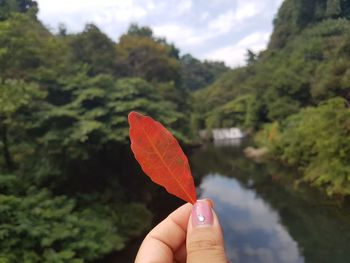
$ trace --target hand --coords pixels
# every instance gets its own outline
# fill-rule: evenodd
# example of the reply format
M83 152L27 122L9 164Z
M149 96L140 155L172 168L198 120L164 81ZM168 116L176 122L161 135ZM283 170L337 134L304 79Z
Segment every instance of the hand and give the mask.
M212 208L212 203L208 200L198 200L193 206L188 203L182 206L169 215L169 216L148 233L141 246L136 257L135 263L191 263L227 263L224 248L224 243L221 228L217 217Z

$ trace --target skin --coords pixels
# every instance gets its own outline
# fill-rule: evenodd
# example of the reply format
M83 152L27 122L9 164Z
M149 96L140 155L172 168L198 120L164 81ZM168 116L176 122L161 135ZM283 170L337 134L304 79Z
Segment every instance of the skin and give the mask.
M141 246L136 257L135 263L196 263L227 263L224 248L224 243L221 228L217 217L213 209L213 224L206 226L194 226L191 219L191 212L194 205L187 203L173 212L164 220L148 233ZM207 199L208 205L212 207L212 202Z

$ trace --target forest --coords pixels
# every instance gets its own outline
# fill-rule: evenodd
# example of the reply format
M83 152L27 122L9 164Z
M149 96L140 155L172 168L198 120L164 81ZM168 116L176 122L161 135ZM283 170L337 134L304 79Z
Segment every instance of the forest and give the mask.
M198 130L236 126L242 128L255 137L258 145L269 148L270 157L301 170L300 177L294 179L313 185L331 196L347 198L350 192L350 0L284 0L274 21L274 30L267 49L257 54L247 49L246 66L230 70L223 62L201 61L188 54L182 55L177 47L165 39L154 35L151 28L134 24L117 40L112 40L94 24L88 24L81 33L69 33L63 24L57 33L52 33L37 19L39 7L34 0L1 0L0 6L0 263L21 262L94 262L113 252L122 250L131 239L139 236L149 229L153 216L148 206L154 197L149 193L156 189L145 179L141 186L132 179L141 173L129 150L127 114L134 110L150 115L158 120L171 130L185 148L198 143Z
M247 66L229 71L212 84L195 93L193 120L196 127L224 127L239 126L256 135L257 144L268 148L273 158L278 159L287 165L298 167L303 176L296 179L309 183L334 196L348 196L350 192L350 37L350 0L321 0L313 1L303 0L289 1L285 0L282 5L274 22L274 29L267 50L257 54L247 51Z
M127 115L133 109L153 116L172 130L182 143L189 144L194 136L189 119L192 101L190 92L211 83L229 68L219 62L201 62L188 54L180 57L178 49L164 39L155 37L150 28L132 24L128 31L116 43L93 24L88 24L82 33L69 34L64 26L60 27L58 34L51 33L37 18L38 7L35 1L13 0L1 2L0 9L0 208L0 262L92 262L112 252L123 249L127 241L142 234L150 225L153 216L146 206L151 202L150 190L133 184L140 171L129 150Z

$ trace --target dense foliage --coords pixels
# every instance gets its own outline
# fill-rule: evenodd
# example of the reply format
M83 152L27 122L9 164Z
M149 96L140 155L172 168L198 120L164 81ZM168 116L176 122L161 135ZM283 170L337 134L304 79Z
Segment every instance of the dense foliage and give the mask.
M184 65L176 47L165 40L154 36L151 29L133 24L128 31L116 43L92 24L88 24L82 33L69 34L62 24L57 35L52 34L36 18L38 7L34 0L6 0L0 2L0 262L92 262L114 251L121 250L130 239L141 234L149 227L152 217L146 206L153 200L148 191L150 186L138 176L140 170L132 158L128 144L128 133L127 114L133 110L151 115L168 127L185 144L192 136L189 117L191 109L189 92L190 88L186 77L182 77ZM219 75L212 62L203 63L196 60L197 65L213 65L206 73L208 77L202 76L202 72L192 73L192 79L198 74L206 80L199 85L206 85ZM223 64L217 63L222 68L226 68Z
M195 96L195 108L194 123L200 129L206 128L239 126L251 131L260 129L265 123L274 123L279 135L277 140L269 140L269 133L264 141L274 155L290 164L298 166L305 171L305 179L325 188L329 194L349 195L350 191L349 165L350 161L348 123L350 118L348 112L350 97L350 1L330 0L300 0L296 1L286 0L282 5L274 22L275 28L269 44L269 48L256 56L248 51L247 66L230 71L224 74L210 86L197 92Z
M2 175L0 178L2 194L0 196L0 209L1 213L0 222L1 226L0 235L0 262L80 262L91 261L98 258L102 255L123 248L126 240L131 236L139 233L144 228L139 218L149 218L149 212L142 206L138 204L133 204L126 206L108 206L97 203L86 206L78 206L76 200L64 195L54 195L47 189L38 189L32 186L25 190L19 190L22 183L14 176ZM128 232L125 232L124 227L128 228Z
M199 60L193 57L189 54L185 54L185 55L181 57L181 73L182 81L184 88L188 90L195 91L203 88L211 84L219 77L225 72L229 70L228 69L223 62L207 61L202 62Z
M335 98L323 102L317 107L309 107L302 109L299 113L291 115L284 121L274 123L265 127L258 137L261 141L261 143L269 146L273 153L286 162L299 167L303 170L305 176L304 179L311 182L315 185L323 187L324 186L329 194L350 195L350 182L348 178L350 173L350 164L349 160L350 150L350 109L348 103L342 98Z
M289 164L299 166L303 171L305 180L323 188L330 194L350 195L350 123L349 108L350 92L350 0L284 0L274 23L275 28L267 50L258 54L247 50L247 66L230 70L221 62L200 61L190 55L180 56L179 50L165 39L154 36L151 29L132 24L127 32L116 43L94 25L89 23L81 33L69 34L62 24L57 35L51 33L37 20L38 5L33 0L5 0L0 3L0 262L92 262L114 251L121 250L130 239L148 229L152 217L146 206L153 200L148 190L150 186L137 175L141 172L133 160L128 145L127 113L134 110L151 115L171 129L182 143L189 143L199 129L221 127L239 126L251 131L261 130L257 141L267 146L272 154Z

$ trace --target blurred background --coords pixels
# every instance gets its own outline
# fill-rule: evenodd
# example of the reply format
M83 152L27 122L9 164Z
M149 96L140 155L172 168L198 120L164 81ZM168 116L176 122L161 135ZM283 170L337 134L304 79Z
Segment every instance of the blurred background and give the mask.
M144 176L129 148L127 114L133 110L152 116L172 131L188 155L199 196L213 199L223 227L228 258L233 262L248 263L350 262L350 0L217 0L213 1L101 0L70 1L28 0L0 0L0 263L78 262L132 262L142 239L151 228L182 203Z

